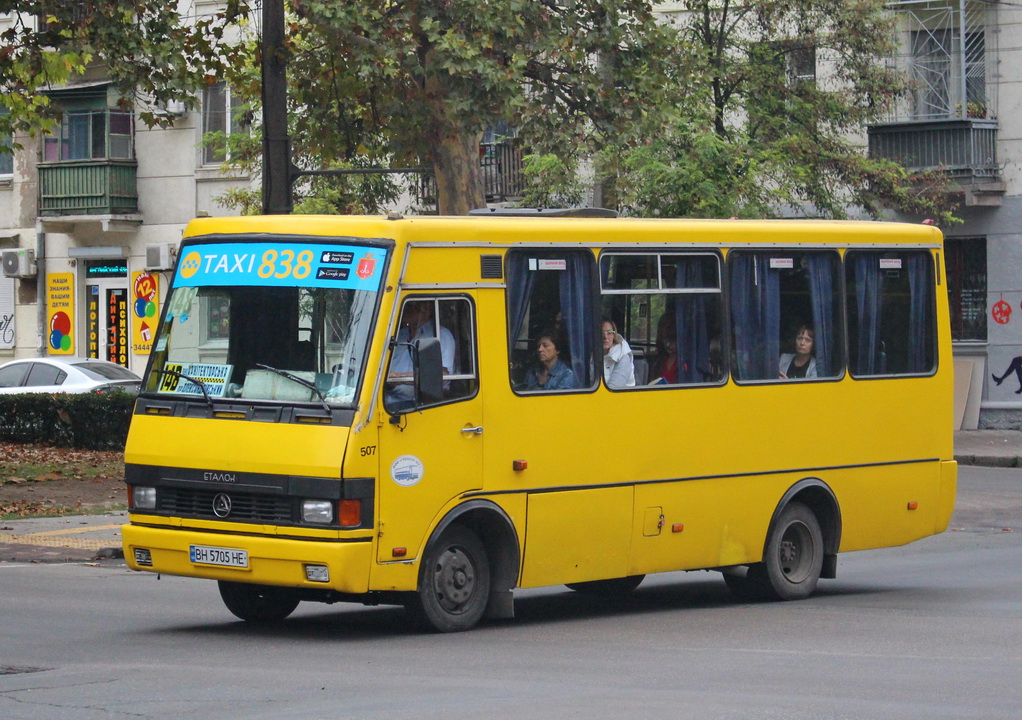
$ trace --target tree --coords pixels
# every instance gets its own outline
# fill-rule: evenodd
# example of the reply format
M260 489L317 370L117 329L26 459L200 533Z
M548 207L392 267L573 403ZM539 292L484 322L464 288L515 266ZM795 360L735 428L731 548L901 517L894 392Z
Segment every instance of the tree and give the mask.
M158 0L0 0L0 13L10 14L10 25L0 35L0 106L8 111L0 113L0 138L19 133L33 134L51 128L56 114L44 92L49 87L62 85L98 66L121 91L125 107L142 106L141 119L151 125L165 121L153 110L174 99L195 107L195 90L216 80L223 70L236 62L237 43L225 42L231 27L242 21L248 8L243 0L228 0L221 11L192 23L182 23L176 4Z
M887 62L895 52L893 18L880 0L688 0L674 21L683 39L676 54L677 73L688 82L687 96L640 139L626 138L605 151L604 171L615 174L622 209L636 215L720 217L800 214L839 218L858 210L875 217L887 206L953 223L946 179L939 173L913 175L893 162L871 158L851 138L861 137L868 125L882 119L907 85Z
M295 19L289 32L290 38L301 38L303 45L293 44L289 72L293 97L303 108L295 126L296 137L315 137L321 154L355 163L359 158L386 159L399 166L427 165L436 179L440 213L461 214L484 204L478 152L483 130L503 120L518 128L528 143L540 149L567 148L581 154L613 135L653 106L664 85L670 33L656 21L649 3L636 0L495 0L484 2L477 0L294 0Z

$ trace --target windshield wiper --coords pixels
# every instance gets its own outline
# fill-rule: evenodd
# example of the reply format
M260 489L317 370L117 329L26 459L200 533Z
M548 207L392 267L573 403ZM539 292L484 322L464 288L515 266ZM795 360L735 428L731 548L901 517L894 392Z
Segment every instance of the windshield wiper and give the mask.
M160 376L165 375L169 375L181 378L189 381L198 386L210 408L214 408L214 404L206 388L205 383L198 379L175 370L165 369L154 369Z
M257 367L265 369L312 390L318 395L325 411L330 415L331 409L327 401L325 396L314 383L291 373L285 370L280 369L260 363L254 363Z

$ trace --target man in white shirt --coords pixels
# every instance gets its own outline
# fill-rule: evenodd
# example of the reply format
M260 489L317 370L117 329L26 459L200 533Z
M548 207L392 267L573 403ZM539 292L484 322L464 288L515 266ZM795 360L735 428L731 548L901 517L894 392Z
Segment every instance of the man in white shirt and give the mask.
M413 373L413 364L410 344L420 338L437 337L434 313L434 301L411 301L405 304L387 378L386 397L388 403L397 402L404 406L409 402L414 400L414 389L411 380ZM452 374L454 367L455 341L453 334L446 328L440 325L439 337L444 375Z

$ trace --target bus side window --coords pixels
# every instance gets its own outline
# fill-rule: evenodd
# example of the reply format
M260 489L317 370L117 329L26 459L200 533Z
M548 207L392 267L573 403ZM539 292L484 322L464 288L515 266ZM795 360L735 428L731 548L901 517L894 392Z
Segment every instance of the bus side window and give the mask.
M443 403L464 399L475 395L478 387L474 316L472 303L465 297L425 297L417 296L404 303L394 338L395 342L387 372L384 405L388 412L404 411L416 405L416 400L412 382L413 362L410 344L420 337L434 337L439 339L443 366Z
M733 366L732 371L737 381L780 380L797 352L796 338L799 334L812 336L811 363L812 371L807 377L839 377L843 371L842 353L841 274L840 257L836 251L803 251L791 249L773 249L764 251L734 250L729 255Z
M597 318L593 292L593 256L589 250L511 250L507 256L507 308L510 381L515 392L558 391L592 388L598 379L593 350L597 345ZM552 346L553 350L540 350L541 345Z
M631 253L623 251L605 251L600 258L602 304L603 314L614 322L632 351L635 374L635 387L722 383L727 375L720 340L723 324L720 260L717 254L705 252L677 253Z
M845 260L849 339L849 364L853 377L930 373L935 369L936 349L934 266L931 254L924 251L848 251Z

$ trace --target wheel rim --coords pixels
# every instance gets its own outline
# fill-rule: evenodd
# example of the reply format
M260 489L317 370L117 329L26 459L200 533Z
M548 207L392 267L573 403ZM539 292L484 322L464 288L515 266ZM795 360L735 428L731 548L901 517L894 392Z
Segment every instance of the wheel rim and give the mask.
M801 522L794 522L786 528L778 548L778 556L779 566L786 579L790 582L796 584L804 582L811 577L815 558L811 532L807 525Z
M435 566L433 588L438 603L447 613L458 614L464 612L474 595L476 587L476 576L475 567L471 557L461 547L449 547L441 554Z

